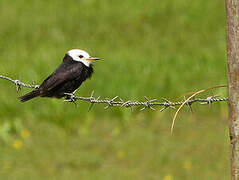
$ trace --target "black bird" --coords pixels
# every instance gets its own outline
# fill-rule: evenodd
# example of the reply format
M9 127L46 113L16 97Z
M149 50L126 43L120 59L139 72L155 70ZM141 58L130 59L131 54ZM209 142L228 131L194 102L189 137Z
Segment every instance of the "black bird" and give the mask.
M19 97L20 101L24 102L36 97L51 97L60 98L66 96L65 93L71 93L75 91L87 78L90 78L93 72L93 66L91 63L96 60L100 60L98 59L100 58L92 57L86 52L82 50L78 49L72 49L65 54L62 64L49 76L45 79L39 87L39 88L30 92L23 96Z

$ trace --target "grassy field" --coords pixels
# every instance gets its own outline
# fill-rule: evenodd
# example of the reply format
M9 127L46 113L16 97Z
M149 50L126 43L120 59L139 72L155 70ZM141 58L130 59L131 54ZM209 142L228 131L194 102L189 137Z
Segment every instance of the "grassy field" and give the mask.
M25 82L38 84L60 64L64 55L69 49L78 48L88 51L91 55L99 57L103 60L96 63L93 78L84 83L76 94L87 97L94 89L96 96L107 97L113 97L117 95L124 99L142 100L145 95L151 98L167 98L173 101L178 99L182 94L218 85L227 84L226 67L225 18L224 1L209 1L201 0L190 2L186 0L164 1L149 0L113 1L108 0L102 1L91 0L71 1L63 2L55 0L50 1L13 1L1 0L0 5L0 73ZM206 106L194 105L195 114L190 113L185 107L179 116L176 125L174 135L171 137L169 130L174 111L170 109L162 113L158 111L153 112L136 109L131 113L129 109L119 108L104 110L103 106L96 106L88 113L88 103L78 103L78 108L56 99L36 99L23 104L17 101L17 97L31 90L24 87L18 94L14 85L6 81L0 80L1 91L0 96L1 103L0 114L0 179L160 179L164 180L193 179L229 179L229 148L227 124L227 108L226 103L216 104L210 109ZM227 91L219 89L213 93L225 96Z

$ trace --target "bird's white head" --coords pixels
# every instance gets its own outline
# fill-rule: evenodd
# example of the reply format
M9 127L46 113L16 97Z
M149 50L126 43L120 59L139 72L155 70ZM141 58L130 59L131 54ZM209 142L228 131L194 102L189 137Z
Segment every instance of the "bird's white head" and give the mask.
M66 53L75 61L82 62L84 64L89 67L92 62L96 60L99 60L100 58L90 56L87 52L79 49L74 49L70 50Z

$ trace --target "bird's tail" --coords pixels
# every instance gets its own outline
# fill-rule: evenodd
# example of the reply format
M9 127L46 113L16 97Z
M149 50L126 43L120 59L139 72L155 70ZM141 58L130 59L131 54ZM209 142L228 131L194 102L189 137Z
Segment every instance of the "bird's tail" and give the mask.
M33 90L33 91L28 93L23 96L19 97L19 100L22 102L24 102L36 97L40 95L40 91L38 90Z

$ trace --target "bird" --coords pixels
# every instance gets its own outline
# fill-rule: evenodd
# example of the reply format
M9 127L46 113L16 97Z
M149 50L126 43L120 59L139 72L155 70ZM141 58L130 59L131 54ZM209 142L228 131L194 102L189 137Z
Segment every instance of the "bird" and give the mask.
M92 76L94 69L93 71L93 66L92 62L97 61L95 60L100 60L100 58L90 56L86 51L78 49L70 49L65 55L62 62L53 73L46 78L41 84L38 88L20 97L19 98L20 102L25 102L30 100L36 97L48 97L59 98L66 97L66 93L71 93L75 91L79 88L84 81Z

